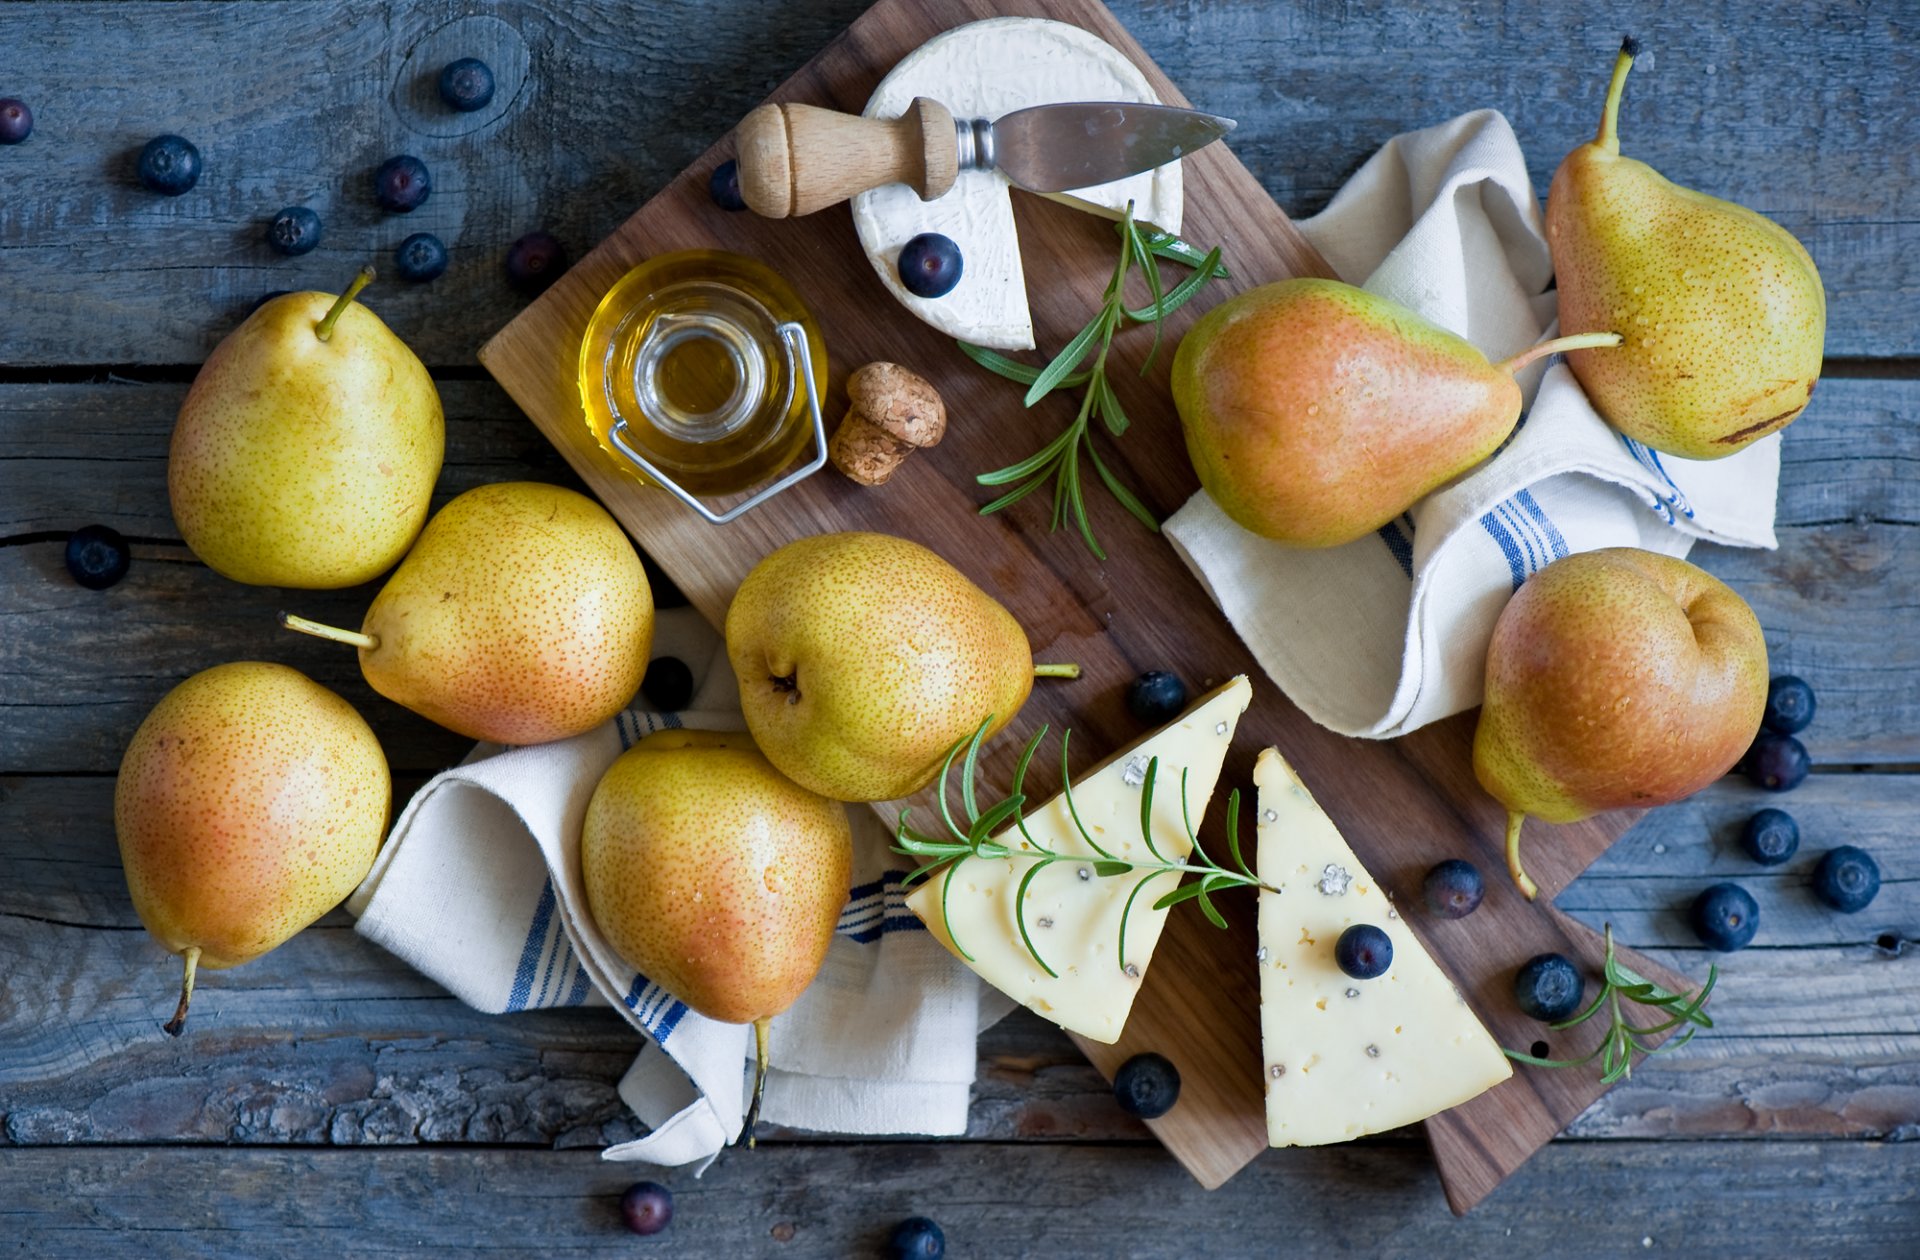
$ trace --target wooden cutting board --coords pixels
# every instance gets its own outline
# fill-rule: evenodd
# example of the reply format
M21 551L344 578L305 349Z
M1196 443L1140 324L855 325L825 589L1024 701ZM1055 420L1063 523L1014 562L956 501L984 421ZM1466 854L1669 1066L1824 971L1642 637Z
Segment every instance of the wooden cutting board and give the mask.
M1058 395L1024 411L1019 388L970 364L945 337L902 310L870 271L844 205L795 221L720 212L707 194L708 173L733 153L724 137L481 349L481 360L707 618L719 626L736 585L760 558L784 542L817 532L865 528L913 538L947 557L1015 612L1041 660L1081 662L1080 682L1044 682L986 762L986 783L1003 787L1020 742L1040 722L1072 727L1087 763L1144 733L1122 706L1124 684L1145 669L1174 669L1196 694L1239 672L1251 676L1255 692L1202 837L1220 835L1227 787L1250 787L1253 757L1266 744L1280 747L1502 1044L1524 1050L1545 1032L1513 1007L1512 972L1531 955L1556 949L1598 971L1599 937L1545 904L1632 823L1625 814L1533 834L1529 869L1544 889L1541 904L1525 903L1504 878L1501 811L1476 787L1469 764L1470 714L1391 743L1351 741L1313 725L1270 683L1173 550L1094 486L1085 498L1109 559L1098 562L1071 529L1050 534L1046 493L985 520L975 510L991 497L973 478L1034 451L1070 421L1076 400ZM942 445L919 453L882 489L861 489L830 468L725 528L710 526L660 491L643 487L589 437L574 380L579 341L597 300L628 268L654 255L694 247L718 247L762 258L794 283L824 326L830 359L829 426L844 412L846 375L872 359L896 360L929 377L947 400L951 425ZM1131 1054L1154 1049L1176 1062L1184 1083L1180 1104L1151 1127L1199 1181L1214 1188L1265 1149L1252 897L1222 898L1232 926L1222 933L1190 906L1173 913L1120 1044L1082 1046L1107 1075ZM1184 237L1203 248L1221 244L1232 273L1168 321L1168 346L1144 379L1135 375L1152 335L1139 327L1118 338L1112 379L1134 424L1120 440L1099 435L1104 460L1164 519L1197 489L1167 392L1171 344L1201 311L1232 293L1272 279L1332 274L1242 164L1220 143L1186 159ZM929 37L970 20L1004 14L1050 17L1090 29L1136 62L1166 103L1188 103L1098 0L883 0L769 97L859 112L884 72ZM1602 1093L1595 1071L1518 1069L1514 1079L1427 1124L1450 1204L1465 1212ZM1039 346L1058 348L1090 319L1114 264L1118 237L1106 221L1016 193L1016 213ZM1466 921L1440 922L1418 912L1420 875L1447 856L1468 856L1489 878L1487 902ZM1598 1037L1551 1037L1552 1054L1584 1053ZM1053 774L1036 772L1028 792L1055 790ZM1679 982L1638 958L1643 975ZM1297 1149L1271 1158L1323 1158Z

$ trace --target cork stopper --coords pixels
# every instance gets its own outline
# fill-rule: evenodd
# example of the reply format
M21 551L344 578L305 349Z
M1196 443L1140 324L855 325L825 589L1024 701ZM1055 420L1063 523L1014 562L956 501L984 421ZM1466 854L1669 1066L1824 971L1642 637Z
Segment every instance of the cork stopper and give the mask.
M859 368L847 381L850 409L828 443L830 460L851 479L868 487L883 484L915 449L936 445L944 435L946 420L945 405L936 390L922 377L896 363L874 362Z

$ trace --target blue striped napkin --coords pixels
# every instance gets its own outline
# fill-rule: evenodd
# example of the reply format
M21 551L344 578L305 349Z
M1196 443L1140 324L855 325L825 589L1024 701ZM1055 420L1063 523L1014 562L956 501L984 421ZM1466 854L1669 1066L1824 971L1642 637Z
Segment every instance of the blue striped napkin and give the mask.
M1168 521L1164 530L1274 681L1315 721L1348 735L1389 739L1480 703L1486 646L1499 611L1527 576L1568 553L1625 545L1683 557L1697 540L1771 549L1781 438L1776 434L1723 461L1698 462L1656 452L1614 431L1599 418L1563 361L1521 375L1528 407L1514 436L1492 459L1438 490L1372 536L1326 550L1293 550L1253 535L1231 522L1203 490ZM1321 214L1297 224L1342 278L1406 305L1501 360L1556 333L1552 267L1541 213L1518 142L1502 114L1482 110L1391 140L1361 168Z

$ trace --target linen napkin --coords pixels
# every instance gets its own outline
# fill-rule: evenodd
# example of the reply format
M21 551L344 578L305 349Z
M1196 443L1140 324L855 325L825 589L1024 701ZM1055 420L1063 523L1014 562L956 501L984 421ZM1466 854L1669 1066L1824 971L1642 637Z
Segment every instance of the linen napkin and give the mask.
M1202 490L1166 523L1164 530L1274 681L1313 720L1349 736L1395 737L1480 703L1486 646L1499 611L1528 575L1568 553L1625 545L1683 557L1697 539L1771 549L1781 435L1775 434L1722 461L1694 461L1656 452L1614 431L1596 414L1563 360L1531 365L1520 381L1530 404L1516 433L1492 459L1436 491L1374 535L1326 550L1292 550L1237 527ZM1518 142L1503 115L1486 109L1392 139L1361 168L1321 214L1297 224L1342 279L1409 307L1500 361L1556 333L1552 266L1541 213Z
M592 732L564 741L512 749L482 743L465 763L430 780L399 817L371 873L347 904L361 932L483 1012L611 1003L646 1038L618 1092L651 1132L605 1151L606 1158L703 1167L742 1129L753 1054L750 1028L706 1019L633 970L608 947L587 912L579 849L582 818L597 781L621 751L646 734L667 727L742 730L737 691L719 636L689 608L658 617L653 653L686 661L699 684L689 711L674 715L632 710ZM793 1007L771 1023L771 1068L761 1114L773 1124L846 1133L958 1134L965 1130L978 1027L1003 1015L1006 1003L981 998L978 978L939 946L904 905L902 863L889 849L892 838L869 808L849 806L855 838L852 887L821 972Z

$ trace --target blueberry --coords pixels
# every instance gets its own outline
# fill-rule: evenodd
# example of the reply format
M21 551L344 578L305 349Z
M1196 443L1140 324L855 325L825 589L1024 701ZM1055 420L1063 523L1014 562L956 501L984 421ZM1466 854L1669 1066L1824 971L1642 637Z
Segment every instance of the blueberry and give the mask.
M1179 678L1170 672L1156 670L1141 674L1128 685L1125 698L1127 709L1138 721L1157 726L1170 722L1185 709L1188 692Z
M267 234L268 243L279 253L289 256L298 256L311 252L321 241L322 223L317 213L304 206L291 206L282 210L270 223Z
M505 265L510 282L530 294L538 294L552 284L566 267L566 254L559 242L549 233L536 231L517 239L507 250Z
M33 117L30 108L22 101L16 98L0 98L0 145L11 145L21 143L30 136L33 128Z
M1423 889L1428 910L1441 918L1459 919L1471 914L1482 902L1485 890L1483 878L1474 865L1462 859L1448 859L1437 864L1426 873Z
M908 240L902 248L898 260L898 269L902 285L913 295L924 298L938 298L950 292L960 280L963 272L963 259L959 247L952 239L937 233L922 233Z
M143 147L137 163L138 180L150 191L171 196L184 194L196 185L201 169L201 157L196 147L178 135L167 134L152 139Z
M1135 1055L1124 1062L1113 1077L1113 1089L1120 1107L1129 1114L1144 1119L1154 1119L1166 1114L1177 1101L1181 1085L1180 1075L1174 1065L1162 1055L1148 1052Z
M710 176L708 188L711 200L720 208L729 212L745 211L747 207L740 188L737 160L730 160L714 168Z
M890 1260L942 1260L945 1254L945 1239L940 1227L929 1218L917 1216L899 1222L889 1239L886 1254Z
M477 58L465 57L453 61L443 68L438 81L439 92L444 102L455 111L474 112L485 108L493 99L495 92L495 80L490 68Z
M635 1234L648 1236L660 1233L670 1225L673 1212L673 1199L671 1191L662 1185L648 1180L631 1185L621 1196L621 1210L628 1228Z
M640 687L642 694L651 708L659 713L677 713L685 710L692 699L694 682L690 668L680 659L670 656L664 656L651 661Z
M1756 812L1746 823L1740 839L1741 847L1752 860L1760 864L1769 866L1781 864L1791 858L1797 850L1800 838L1797 823L1791 815L1780 809L1768 808Z
M1759 909L1751 894L1735 883L1721 883L1704 890L1692 904L1690 918L1694 930L1704 944L1715 951L1730 952L1743 948L1753 940L1759 925Z
M1771 680L1761 724L1768 730L1782 734L1795 734L1810 724L1816 712L1816 696L1808 683L1796 676L1779 676Z
M1873 900L1880 888L1881 878L1877 864L1871 855L1856 846L1840 846L1824 854L1814 872L1812 888L1816 897L1831 908L1844 913L1853 913L1863 909Z
M1335 960L1342 972L1354 979L1372 979L1384 974L1391 966L1393 954L1392 942L1383 930L1368 924L1354 924L1343 930L1335 945Z
M378 167L373 178L374 195L377 202L383 209L403 213L411 212L425 202L431 190L431 178L427 167L419 158L409 155L401 155L389 159Z
M1811 764L1809 756L1801 743L1792 736L1763 731L1754 741L1743 762L1747 777L1756 785L1771 791L1788 791L1800 785L1807 776Z
M410 235L396 248L396 270L401 279L416 282L431 281L447 271L448 253L442 242L434 235L422 232Z
M1573 963L1563 955L1549 952L1534 956L1519 968L1514 978L1514 994L1516 1003L1522 1012L1531 1018L1550 1023L1566 1020L1579 1010L1584 993L1584 979Z
M73 579L80 585L89 589L100 590L113 586L125 576L130 566L130 554L125 538L110 526L88 525L70 534L65 553L65 563Z

